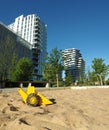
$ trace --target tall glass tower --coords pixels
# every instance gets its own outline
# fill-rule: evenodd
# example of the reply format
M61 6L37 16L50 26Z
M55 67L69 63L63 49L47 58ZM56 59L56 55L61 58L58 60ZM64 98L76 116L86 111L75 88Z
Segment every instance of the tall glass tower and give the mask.
M69 72L72 76L72 79L75 81L77 81L83 78L84 76L85 67L85 63L79 50L75 49L76 48L73 48L69 49L65 49L63 52L63 61L66 71L66 76Z
M47 30L46 32L47 25L45 25L37 15L33 14L25 16L22 15L14 19L16 20L11 24L7 26L17 34L27 41L32 45L33 54L33 58L31 59L33 59L34 69L33 75L35 80L37 80L41 79L42 75L42 71L41 62L42 64L45 60L45 57L47 53L46 47L47 41Z

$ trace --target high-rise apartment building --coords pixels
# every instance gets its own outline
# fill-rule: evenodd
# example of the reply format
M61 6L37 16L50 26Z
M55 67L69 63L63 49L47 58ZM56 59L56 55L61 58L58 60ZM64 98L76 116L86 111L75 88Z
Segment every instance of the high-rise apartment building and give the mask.
M45 60L45 57L47 53L46 48L47 35L46 30L47 27L41 20L37 15L33 14L25 16L22 15L16 18L14 22L15 23L10 24L8 27L12 30L17 34L27 41L32 45L33 49L32 48L33 52L33 56L34 68L34 78L36 79L40 79L42 75L42 69L41 62L42 64Z
M69 72L72 76L72 79L75 81L77 81L83 78L84 78L85 64L85 63L80 52L81 51L74 48L70 48L72 49L65 49L63 52L63 62L66 69L66 76Z

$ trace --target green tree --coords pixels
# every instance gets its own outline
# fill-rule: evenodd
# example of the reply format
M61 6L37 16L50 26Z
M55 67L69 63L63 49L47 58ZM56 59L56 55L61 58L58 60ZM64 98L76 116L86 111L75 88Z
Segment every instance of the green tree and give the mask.
M11 37L8 35L6 35L5 38L0 41L0 79L2 80L6 80L8 78L9 74L8 74L10 66L11 61L13 54L14 52L15 54L15 44L12 38L13 37Z
M103 85L103 81L104 81L108 73L109 67L109 66L105 64L103 59L101 58L94 58L94 60L92 62L92 67L94 75L96 75L97 78L100 83L100 85Z
M106 85L109 85L109 77L106 81Z
M97 77L94 72L91 71L89 67L88 66L86 73L86 84L90 85L94 85L97 80L98 82Z
M52 65L49 63L44 63L43 66L43 77L46 81L50 81L51 79L51 81L56 80L54 79L55 75L53 72Z
M68 72L65 78L65 84L66 86L70 86L73 82L73 80L72 76L70 72Z
M31 78L33 69L31 68L33 68L31 60L30 60L27 58L21 58L18 62L16 66L16 68L14 72L13 73L13 80L16 81L26 81L30 79Z
M13 54L13 56L10 68L9 72L10 78L12 81L14 78L14 72L16 71L16 67L18 60L17 55L15 54Z
M48 80L49 81L56 81L57 83L57 87L59 87L59 79L61 74L62 68L63 70L62 61L62 54L61 50L58 50L57 48L53 48L55 49L52 49L51 53L47 56L46 61L46 63L43 63L43 75L44 79Z

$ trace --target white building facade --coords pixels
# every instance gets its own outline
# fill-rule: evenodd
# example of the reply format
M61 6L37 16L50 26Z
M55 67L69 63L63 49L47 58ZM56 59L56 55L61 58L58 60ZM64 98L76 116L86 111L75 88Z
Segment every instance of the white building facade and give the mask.
M16 18L14 22L15 23L13 23L7 26L17 34L27 41L32 45L33 49L33 55L34 69L35 67L34 72L34 78L37 79L37 80L41 78L42 74L42 68L41 64L45 61L45 57L47 53L47 47L46 49L47 43L47 33L46 28L47 30L47 25L45 25L37 15L33 14L29 15L26 16L22 15Z
M70 71L70 73L72 76L73 81L75 81L75 82L83 78L84 78L85 68L85 63L80 52L81 51L74 48L69 48L71 49L65 49L62 54L63 56L63 60L64 66L66 70L66 76Z

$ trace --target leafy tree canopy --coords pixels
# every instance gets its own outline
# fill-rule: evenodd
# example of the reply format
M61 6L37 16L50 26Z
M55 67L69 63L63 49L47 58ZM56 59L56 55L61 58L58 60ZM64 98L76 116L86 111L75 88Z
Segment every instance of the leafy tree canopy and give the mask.
M48 81L52 80L53 81L57 80L58 83L58 79L61 74L62 68L63 70L62 61L62 55L61 50L56 49L58 48L53 48L55 49L52 49L51 53L47 56L46 61L46 63L43 63L43 78L47 80Z
M13 76L14 74L13 79L15 81L25 81L29 80L32 74L32 64L31 60L30 60L27 58L21 58L18 62L16 66L16 71L15 69Z
M94 58L94 60L92 62L92 68L95 75L99 78L101 86L102 84L103 86L103 78L104 80L106 76L107 76L109 68L109 66L105 64L103 59L101 58Z

